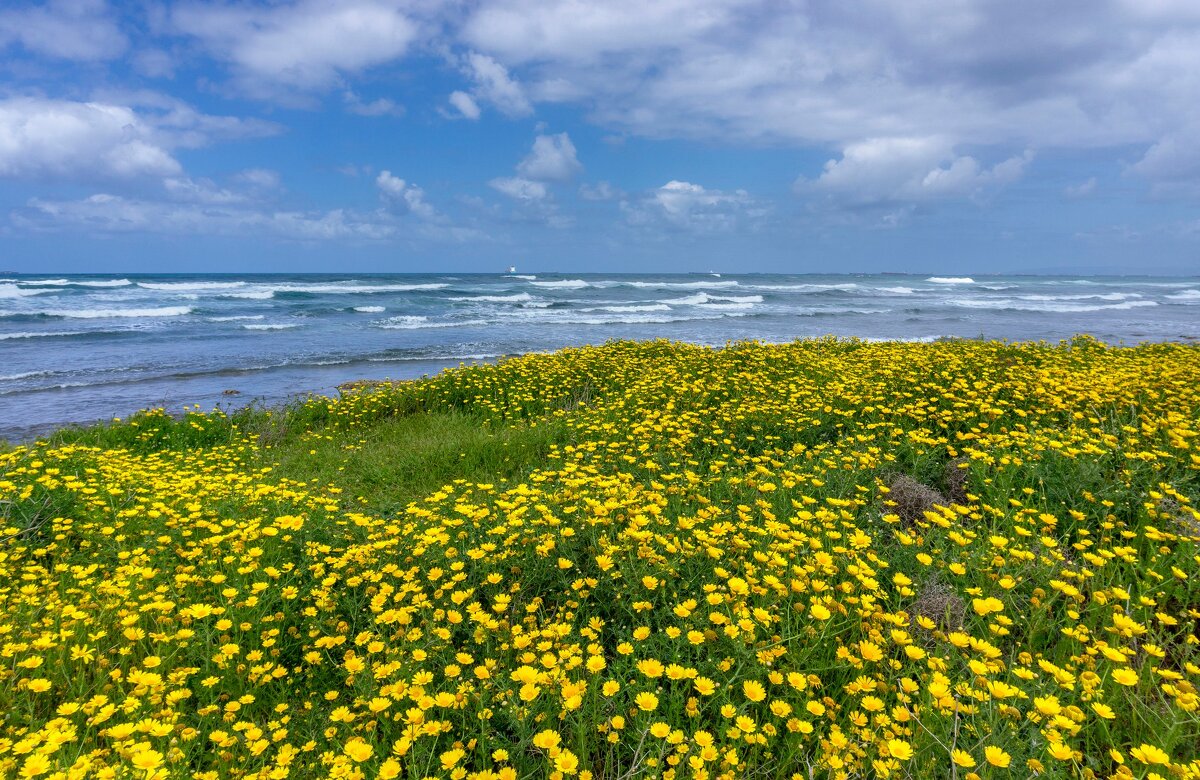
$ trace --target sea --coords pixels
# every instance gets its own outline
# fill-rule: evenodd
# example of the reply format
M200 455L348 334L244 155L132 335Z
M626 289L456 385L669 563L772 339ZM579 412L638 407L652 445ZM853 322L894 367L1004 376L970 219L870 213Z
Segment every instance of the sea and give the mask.
M742 340L777 342L827 335L874 340L933 341L952 337L1054 342L1085 333L1112 344L1200 340L1200 277L948 276L890 274L786 275L705 273L666 275L514 273L500 274L170 275L0 275L0 440L27 441L64 425L125 417L139 409L161 407L171 411L279 403L310 393L333 394L342 382L364 379L410 379L453 366L618 339L668 339L715 346Z

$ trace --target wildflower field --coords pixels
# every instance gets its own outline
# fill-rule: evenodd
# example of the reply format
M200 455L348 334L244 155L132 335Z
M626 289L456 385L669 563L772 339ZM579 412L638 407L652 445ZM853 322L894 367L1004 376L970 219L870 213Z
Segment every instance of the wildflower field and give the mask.
M280 409L169 415L161 411L0 451L0 776L28 778L778 778L1200 778L1200 347L1172 343L1114 349L1082 336L1064 344L800 342L715 349L663 342L618 342L449 371L427 380L357 390Z

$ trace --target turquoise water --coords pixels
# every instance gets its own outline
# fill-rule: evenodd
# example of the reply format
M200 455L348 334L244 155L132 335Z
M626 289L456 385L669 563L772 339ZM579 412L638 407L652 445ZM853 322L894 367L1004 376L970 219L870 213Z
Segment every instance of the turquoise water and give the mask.
M253 400L274 403L305 392L331 393L340 382L363 378L411 378L461 363L616 339L666 338L711 345L746 339L777 341L824 335L929 341L945 337L1056 341L1084 332L1111 343L1200 339L1200 278L872 275L428 275L167 275L11 276L0 280L0 438L23 439L65 423L106 419L155 405L178 411L186 404L240 406Z

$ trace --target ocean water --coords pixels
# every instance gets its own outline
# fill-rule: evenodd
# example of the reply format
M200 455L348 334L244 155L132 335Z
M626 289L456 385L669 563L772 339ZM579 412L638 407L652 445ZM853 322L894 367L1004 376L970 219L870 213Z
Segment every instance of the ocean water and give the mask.
M237 407L250 402L277 403L297 394L336 392L336 384L355 379L413 378L464 362L495 360L503 356L620 339L666 338L710 345L748 339L777 342L822 335L925 341L951 337L1057 341L1084 332L1110 343L1200 340L1200 278L874 275L592 275L570 274L454 275L355 275L10 276L0 279L0 439L24 440L64 424L108 419L157 405L178 412L186 405Z

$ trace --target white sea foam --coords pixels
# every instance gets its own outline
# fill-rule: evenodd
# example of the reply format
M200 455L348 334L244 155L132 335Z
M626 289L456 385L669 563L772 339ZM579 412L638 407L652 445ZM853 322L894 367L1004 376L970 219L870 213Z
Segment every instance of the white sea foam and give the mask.
M364 294L444 289L451 285L444 283L364 285L360 284L319 283L311 284L272 285L271 289L276 292L295 293L328 294Z
M299 323L266 323L264 324L248 324L242 325L243 329L258 331L267 331L284 330L299 327Z
M0 340L57 337L69 337L73 336L86 335L89 331L48 331L46 332L17 332L0 334Z
M20 280L20 284L27 286L63 286L71 284L71 280L60 278L56 278L54 279L28 280Z
M71 284L85 287L104 288L111 288L129 286L133 284L129 279L121 278L122 279L102 280L71 280Z
M489 324L484 320L448 321L430 322L427 317L415 315L403 315L386 319L376 324L380 327L386 329L399 329L403 330L476 326Z
M0 283L0 298L13 299L33 296L50 293L58 291L50 288L28 290L20 288L16 284L6 283Z
M44 316L77 319L134 318L154 318L175 317L190 314L194 309L189 306L146 308L136 309L92 309L70 310L61 309L51 310L42 310L30 313Z
M670 311L672 308L664 303L655 303L657 304L637 305L621 305L594 307L585 308L580 310L590 312L599 311L617 313L632 313L643 312Z
M935 276L925 279L926 282L938 284L975 284L975 279L968 277L943 277Z
M722 304L749 304L762 303L764 298L760 295L738 296L716 296L703 292L675 299L662 299L658 302L673 305L688 305L692 306Z
M609 286L620 285L638 288L673 289L720 289L740 286L738 281L730 280L726 281L667 282L616 281L601 283L596 286Z
M880 295L907 295L912 294L916 291L912 288L901 286L895 287L886 287L868 288L870 293Z
M265 315L260 314L258 315L243 315L217 316L206 318L210 321L215 322L226 322L252 320L260 320L265 319Z
M803 284L761 284L749 285L753 289L759 289L771 292L820 292L832 290L851 290L856 289L860 286L855 283L824 284L805 283Z
M537 279L537 275L529 275L513 274L511 275L505 275L504 279L505 278L522 279L520 280L532 281Z
M1165 296L1170 300L1185 301L1200 300L1200 289L1187 289L1179 292L1179 293Z
M578 279L573 279L569 280L549 281L534 281L530 283L536 286L551 289L582 289L592 286L589 282Z
M1136 293L1096 293L1094 294L1052 295L1047 295L1031 294L1018 296L1021 300L1044 301L1057 301L1088 300L1095 299L1113 301L1121 301L1130 298L1139 298L1144 297L1140 294Z
M274 290L262 290L260 291L222 293L217 296L221 298L234 299L264 300L273 298L274 294Z
M245 281L234 281L232 282L138 282L137 286L147 289L166 292L198 292L235 289L247 286Z
M385 311L385 307L381 306L358 306L353 308L354 311L362 313L381 313Z
M947 299L944 303L957 307L979 309L1029 311L1036 312L1081 313L1108 310L1126 310L1144 307L1153 307L1159 305L1154 301L1138 300L1107 304L1089 304L1049 301L1026 301L1010 298L997 298L993 299Z
M511 295L487 295L469 296L449 297L448 300L462 302L529 302L534 299L527 293L518 293Z

